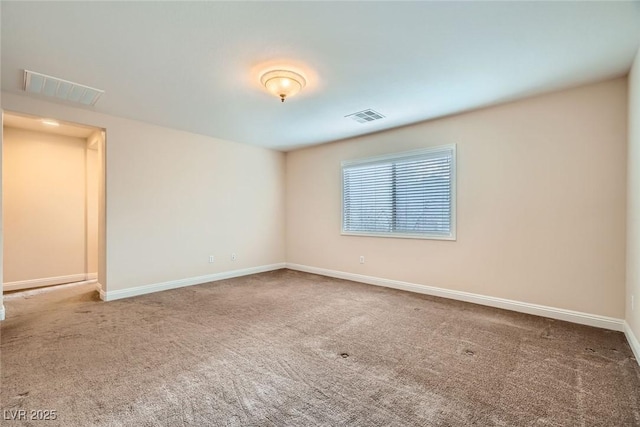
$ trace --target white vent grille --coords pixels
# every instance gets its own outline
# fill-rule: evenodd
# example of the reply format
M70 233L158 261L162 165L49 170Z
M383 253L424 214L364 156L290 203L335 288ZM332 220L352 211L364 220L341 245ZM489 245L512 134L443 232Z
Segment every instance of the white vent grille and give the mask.
M32 71L24 70L24 91L39 94L63 100L79 103L88 106L94 106L104 92L103 90L98 89Z
M381 119L386 117L380 113L370 109L362 111L350 114L344 117L350 118L359 123L365 123Z

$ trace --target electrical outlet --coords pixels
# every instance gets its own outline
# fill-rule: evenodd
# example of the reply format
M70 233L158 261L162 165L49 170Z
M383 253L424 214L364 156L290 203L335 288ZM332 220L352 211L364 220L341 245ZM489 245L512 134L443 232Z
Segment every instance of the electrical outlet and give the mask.
M215 256L211 255L209 257L209 263L214 263L214 257Z
M360 264L364 264L365 262L365 258L364 256L360 256L359 260Z
M232 253L231 255L231 259L232 261L236 261L237 257L235 253Z

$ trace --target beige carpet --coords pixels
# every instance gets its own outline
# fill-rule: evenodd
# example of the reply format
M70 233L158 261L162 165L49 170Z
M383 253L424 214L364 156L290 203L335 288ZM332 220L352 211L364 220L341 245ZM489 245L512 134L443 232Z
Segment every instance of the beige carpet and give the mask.
M412 426L640 426L640 371L623 334L469 304L290 271L283 270L106 303L100 301L91 286L74 287L27 297L12 297L5 302L9 319L1 323L1 407L4 417L19 409L57 411L57 421L35 422L0 421L3 425L66 426L202 426L225 425L252 426Z

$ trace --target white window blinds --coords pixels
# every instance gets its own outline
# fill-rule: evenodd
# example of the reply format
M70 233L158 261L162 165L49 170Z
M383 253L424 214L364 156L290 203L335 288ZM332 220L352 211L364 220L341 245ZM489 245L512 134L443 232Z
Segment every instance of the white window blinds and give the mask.
M455 145L451 145L375 158L343 162L343 234L351 234L451 239L455 239Z

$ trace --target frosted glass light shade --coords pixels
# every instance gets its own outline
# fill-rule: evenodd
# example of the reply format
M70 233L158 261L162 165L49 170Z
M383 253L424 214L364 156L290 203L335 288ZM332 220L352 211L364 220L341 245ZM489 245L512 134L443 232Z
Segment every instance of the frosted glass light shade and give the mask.
M299 74L291 71L283 70L274 70L266 73L261 76L261 82L269 92L279 97L282 101L295 95L306 85L306 80Z

